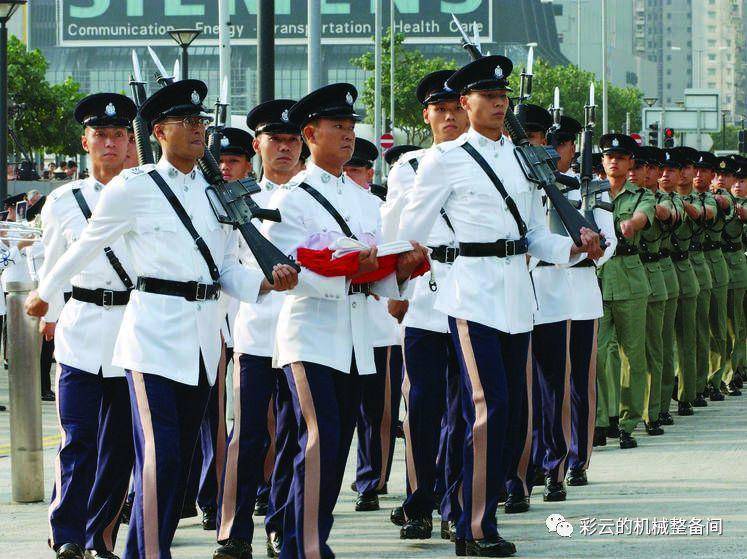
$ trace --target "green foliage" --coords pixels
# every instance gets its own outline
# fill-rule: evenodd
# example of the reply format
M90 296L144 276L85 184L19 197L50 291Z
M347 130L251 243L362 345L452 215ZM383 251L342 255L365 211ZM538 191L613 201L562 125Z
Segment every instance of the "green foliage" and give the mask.
M45 151L67 155L72 155L81 152L80 140L81 130L73 118L73 110L75 105L82 96L78 84L70 78L62 84L51 86L44 76L48 65L42 53L38 50L28 51L23 43L14 36L10 36L8 43L8 77L9 105L20 105L10 122L23 148L28 151ZM18 146L11 145L11 149L20 152Z
M742 126L736 126L728 123L724 132L714 132L710 134L714 143L713 150L734 150L738 149L738 133Z
M589 86L592 81L595 85L596 121L595 137L600 137L602 128L602 82L597 80L592 72L582 70L575 65L553 66L542 60L535 60L531 103L547 108L553 104L554 87L558 87L560 91L560 101L564 115L572 117L584 124L584 107L589 101ZM625 128L626 112L630 113L631 133L640 130L641 122L642 91L631 87L622 88L608 84L608 124L610 132L614 131L623 132ZM520 68L516 68L509 79L514 95L518 96L520 80Z
M430 133L430 129L424 122L422 116L422 108L415 95L418 83L424 75L437 70L453 68L457 67L456 62L439 57L427 58L418 50L405 48L403 44L404 34L396 34L394 54L395 64L394 88L395 104L395 126L407 133L407 142L417 144L424 142ZM391 56L389 30L382 39L382 109L388 112L390 105L390 64ZM374 111L374 86L375 78L372 74L365 80L360 99L366 109L366 122L373 123ZM373 74L375 67L374 52L369 52L351 60L353 65Z

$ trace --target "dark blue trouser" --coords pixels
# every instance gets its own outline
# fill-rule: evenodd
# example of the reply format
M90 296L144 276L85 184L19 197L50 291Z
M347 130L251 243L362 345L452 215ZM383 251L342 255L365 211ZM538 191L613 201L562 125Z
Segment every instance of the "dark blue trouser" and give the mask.
M526 411L526 391L528 372L528 359L529 333L511 335L471 321L449 317L449 323L461 370L463 415L466 423L464 453L463 482L463 511L457 526L457 536L471 541L497 535L496 514L499 492L511 464L516 463L523 454L529 460L529 449L520 447L520 441L525 438L526 430L519 429L522 413Z
M598 320L593 320L571 321L570 348L571 374L571 443L568 455L568 469L588 469L592 451L593 435L596 418L596 392L597 388L596 375Z
M135 494L124 559L171 559L170 548L179 520L184 501L187 479L210 391L204 366L200 359L199 386L191 386L156 375L131 371L126 371L132 409L135 450Z
M437 477L436 464L442 421L446 408L446 383L449 367L456 367L454 347L449 334L430 331L406 326L404 337L404 364L403 397L406 407L406 416L403 426L405 434L405 450L407 481L407 496L402 506L407 518L430 517L437 505L434 498L434 489Z
M254 527L252 517L258 488L264 479L264 462L268 439L268 409L277 383L276 376L281 373L272 367L272 358L236 353L233 380L234 423L227 445L223 482L219 491L217 523L217 541L222 542L232 537L251 541Z
M296 362L283 367L292 396L298 429L298 442L300 450L294 461L294 475L286 511L281 559L295 559L331 557L332 553L327 543L333 522L333 511L340 489L355 425L359 393L357 369L353 360L350 374L344 374L329 367L308 362Z
M570 321L563 321L535 326L532 335L533 375L536 380L535 386L539 388L539 407L537 431L543 452L535 464L540 467L545 477L551 477L554 482L562 482L565 476L566 460L571 438L571 396L570 392L571 376L571 363L569 354L570 336Z
M401 395L403 361L401 345L373 348L377 374L361 376L359 380L361 397L357 417L357 434L358 442L356 485L358 493L367 493L381 490L387 482L390 474L396 437L397 417Z
M287 506L293 475L293 466L295 458L299 452L297 427L292 397L285 374L281 371L276 376L277 383L274 395L276 425L275 430L275 450L274 463L271 476L267 515L265 517L265 528L267 533L283 531L285 513Z
M465 423L462 411L461 388L461 378L459 366L453 345L449 337L450 353L449 365L447 369L446 397L445 428L442 427L443 431L444 448L438 452L443 454L443 475L445 491L440 504L440 513L443 520L457 522L462 512L460 501L462 486L462 474L465 430Z
M128 488L134 457L129 397L126 380L122 378L105 378L100 374L93 374L62 364L57 369L57 403L61 442L55 462L55 480L49 512L51 530L50 545L55 548L65 543L75 543L85 548L100 551L112 551L116 542L120 513Z

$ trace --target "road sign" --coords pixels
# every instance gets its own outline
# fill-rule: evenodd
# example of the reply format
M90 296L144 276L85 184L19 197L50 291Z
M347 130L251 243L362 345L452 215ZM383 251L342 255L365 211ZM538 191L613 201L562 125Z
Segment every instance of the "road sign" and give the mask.
M629 135L633 138L639 147L640 147L644 144L640 135L636 133L633 133Z
M394 138L392 134L388 133L383 133L380 138L380 147L384 150L389 149L394 146Z

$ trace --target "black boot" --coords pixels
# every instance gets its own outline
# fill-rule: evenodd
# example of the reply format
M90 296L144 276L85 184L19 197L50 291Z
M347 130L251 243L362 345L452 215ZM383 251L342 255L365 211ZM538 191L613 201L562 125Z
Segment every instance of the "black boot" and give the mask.
M455 543L455 551L457 556L486 557L508 557L513 556L516 552L516 548L514 544L505 540L498 535L479 540L457 540Z
M619 420L619 416L609 417L609 427L607 428L607 432L606 436L609 438L620 438Z
M635 438L630 434L622 430L620 432L620 439L619 444L621 449L631 449L637 447L637 442Z
M504 505L504 512L507 514L514 514L527 512L530 507L530 501L529 497L522 494L513 493L509 493Z
M705 393L698 393L695 399L692 403L693 408L694 407L707 407L708 405L707 401L705 398Z
M399 506L391 510L390 517L390 521L395 525L400 527L404 525L406 520L404 512L403 507Z
M441 526L440 531L441 539L448 540L455 543L456 537L456 523L453 521L447 521L441 520Z
M694 404L691 404L687 402L678 402L678 412L677 412L679 416L690 416L694 414L693 407Z
M670 426L674 424L674 422L670 412L668 411L664 411L666 412L661 412L659 415L658 420L661 425ZM679 406L679 401L678 404Z
M580 468L573 468L569 470L567 478L567 482L569 486L584 486L588 484L588 480L587 478L586 471Z
M709 384L708 390L707 388L710 401L715 402L719 402L725 399L724 395L721 393L720 389L713 386Z
M408 519L402 527L400 531L400 539L430 539L432 535L433 524L431 517L422 517L416 518Z
M727 387L729 397L730 396L741 396L742 394L741 390L739 388L734 381L729 382L729 383Z
M658 421L653 421L649 423L645 423L645 427L646 431L649 436L656 436L663 435L664 431Z
M252 559L252 547L249 541L241 539L227 539L213 552L213 559Z
M355 502L355 510L359 512L366 511L375 511L380 509L378 495L374 492L369 492L365 493L359 493Z
M119 559L121 558L112 552L106 551L87 550L85 555L86 559Z
M254 516L264 516L267 514L268 510L269 493L267 492L257 497L255 504L254 512Z
M56 553L56 559L84 559L85 550L78 545L73 543L67 543L58 547Z
M606 443L607 433L607 428L603 427L595 427L594 431L593 440L593 447L602 446L606 446L607 442Z
M565 487L563 482L555 482L551 477L547 477L545 480L543 496L543 500L547 502L552 502L565 501L567 495Z
M211 531L216 529L216 507L212 506L205 506L202 510L202 528L207 531Z
M272 532L267 535L267 556L271 558L279 558L282 546L282 536L280 532Z

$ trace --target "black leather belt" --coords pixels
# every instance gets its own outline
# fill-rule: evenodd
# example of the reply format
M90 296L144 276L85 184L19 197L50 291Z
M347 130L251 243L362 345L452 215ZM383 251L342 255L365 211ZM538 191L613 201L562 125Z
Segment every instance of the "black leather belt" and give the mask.
M528 250L528 243L525 237L520 239L512 240L500 239L491 243L459 243L459 255L466 257L497 257L501 258L511 256L525 254Z
M682 252L672 251L671 256L672 261L674 262L678 262L686 260L689 258L689 252L685 251L686 252Z
M579 268L594 267L595 263L590 259L586 258L586 259L571 267L571 269L575 268ZM554 266L554 264L544 261L540 261L537 265L537 267L541 267Z
M643 263L651 263L658 262L661 258L660 254L658 253L640 252L639 254L640 258Z
M698 252L702 252L703 248L702 244L698 242L691 242L689 249L692 253L694 251Z
M743 250L743 244L741 243L732 243L728 241L725 241L723 246L722 249L723 251L728 253L737 252Z
M144 292L172 296L181 297L189 301L196 301L217 300L221 292L221 287L219 283L206 284L193 281L185 282L146 277L139 277L137 281L137 289Z
M361 283L357 284L351 283L349 289L348 294L350 295L359 293L363 294L367 296L371 295L371 283Z
M454 262L459 254L459 248L443 245L437 246L428 246L431 250L430 257L432 259L445 264L450 264Z
M626 256L638 254L638 247L631 245L624 245L618 244L615 251L615 256Z
M661 249L659 252L660 259L664 259L669 258L671 254L671 250L669 249Z
M126 306L129 300L131 291L127 290L121 291L117 291L101 289L88 289L72 286L72 299L83 302L90 303L106 308L117 306Z
M720 242L706 242L702 244L702 250L705 252L711 251L718 250L722 248L722 246Z

